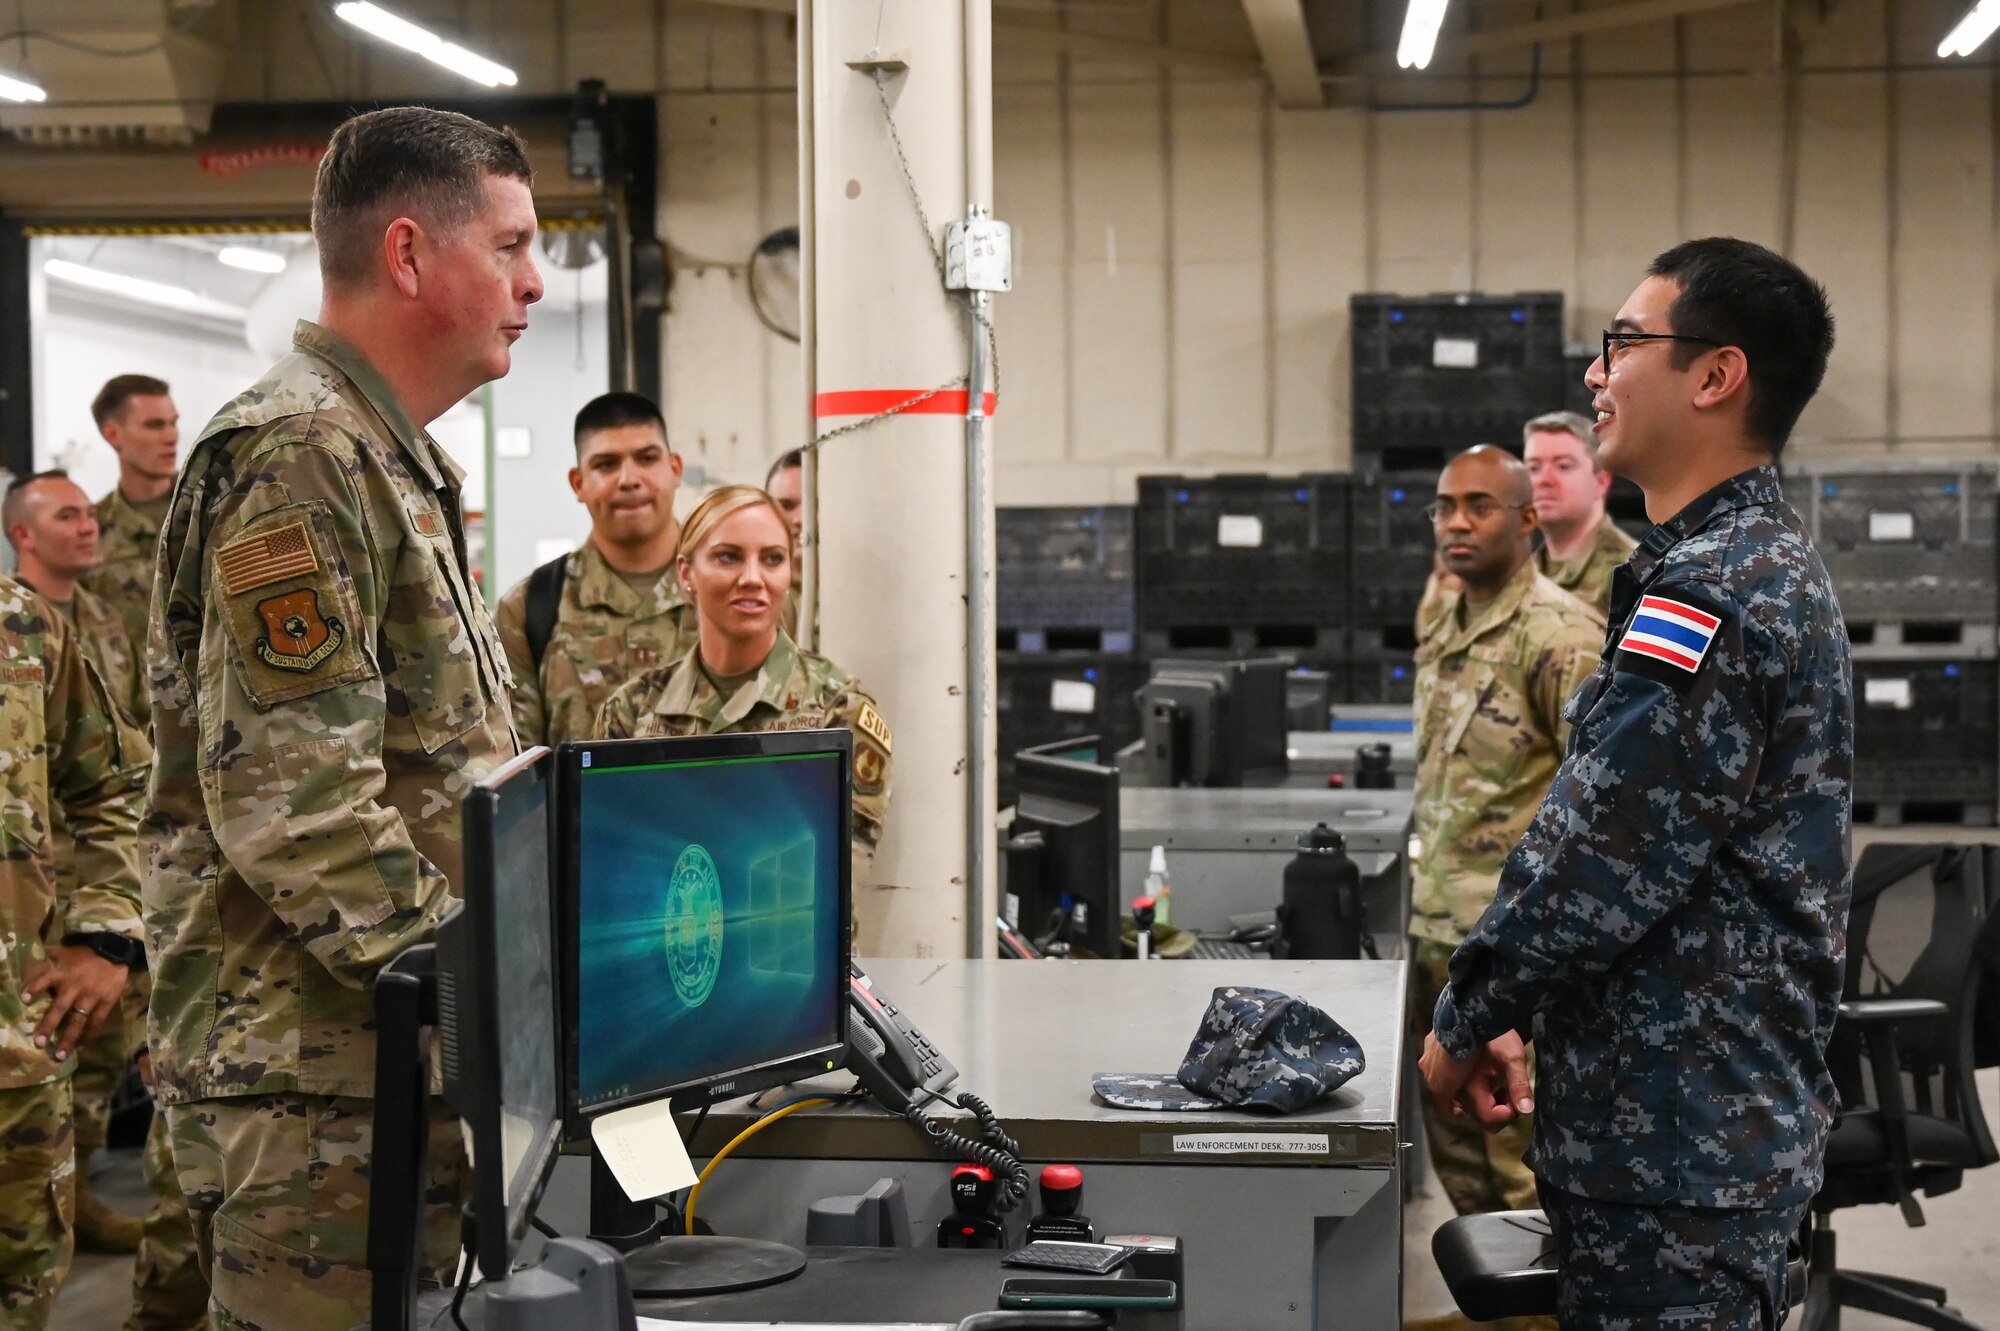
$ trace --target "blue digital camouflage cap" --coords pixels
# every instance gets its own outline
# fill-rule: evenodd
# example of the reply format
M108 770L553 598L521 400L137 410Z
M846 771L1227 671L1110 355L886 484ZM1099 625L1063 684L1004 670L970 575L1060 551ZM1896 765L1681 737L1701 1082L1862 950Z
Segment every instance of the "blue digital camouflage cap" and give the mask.
M1228 1107L1258 1107L1287 1112L1305 1108L1359 1074L1366 1064L1357 1040L1327 1014L1300 999L1267 989L1226 986L1215 989L1199 1030L1178 1074L1099 1074L1092 1080L1098 1096L1115 1107L1144 1110L1210 1110Z

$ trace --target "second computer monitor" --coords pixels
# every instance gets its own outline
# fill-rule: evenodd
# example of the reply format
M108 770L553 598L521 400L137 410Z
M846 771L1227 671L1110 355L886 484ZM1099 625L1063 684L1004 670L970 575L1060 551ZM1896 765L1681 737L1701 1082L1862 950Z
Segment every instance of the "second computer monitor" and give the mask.
M852 735L844 729L575 744L559 750L559 916L564 938L567 1125L572 1138L586 1134L590 1118L617 1108L668 1097L683 1106L742 1095L834 1068L842 1061L849 932Z

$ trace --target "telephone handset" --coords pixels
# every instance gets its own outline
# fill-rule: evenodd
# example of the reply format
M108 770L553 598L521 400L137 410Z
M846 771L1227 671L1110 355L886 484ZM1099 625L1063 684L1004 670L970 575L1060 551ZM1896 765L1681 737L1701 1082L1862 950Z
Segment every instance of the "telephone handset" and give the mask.
M901 1114L937 1099L958 1080L958 1071L886 995L876 992L872 981L858 965L850 963L849 1008L847 1015L848 1065L868 1094L889 1111Z
M959 1078L958 1070L873 982L860 967L850 961L846 1064L859 1080L861 1088L883 1108L910 1121L932 1139L940 1149L991 1168L998 1183L994 1209L1005 1213L1026 1199L1029 1183L1027 1166L1019 1159L1020 1149L983 1100L969 1092L946 1094ZM978 1123L980 1138L976 1140L951 1129L924 1112L934 1102L967 1110Z

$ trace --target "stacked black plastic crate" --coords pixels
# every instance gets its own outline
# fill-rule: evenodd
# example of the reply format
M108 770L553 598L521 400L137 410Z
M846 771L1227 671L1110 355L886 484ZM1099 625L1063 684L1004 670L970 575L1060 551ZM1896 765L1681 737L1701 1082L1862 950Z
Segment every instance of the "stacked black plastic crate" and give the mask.
M1556 291L1504 295L1461 293L1416 297L1368 293L1350 298L1354 477L1350 494L1352 571L1349 699L1358 703L1407 703L1413 686L1414 616L1432 564L1432 529L1422 510L1433 499L1438 471L1452 454L1486 442L1518 451L1522 423L1570 400L1562 334L1562 295Z
M1990 467L1805 467L1786 472L1785 495L1806 519L1834 584L1854 647L1856 702L1855 812L1858 821L1992 823L2000 780L2000 662L1996 662L1996 620L2000 620L2000 556L1995 543L1996 477Z
M996 611L999 649L996 708L1002 805L1013 802L1013 756L1023 748L1095 733L1113 750L1139 735L1135 694L1145 675L1143 659L1134 654L1134 512L1130 505L1002 508L996 512Z

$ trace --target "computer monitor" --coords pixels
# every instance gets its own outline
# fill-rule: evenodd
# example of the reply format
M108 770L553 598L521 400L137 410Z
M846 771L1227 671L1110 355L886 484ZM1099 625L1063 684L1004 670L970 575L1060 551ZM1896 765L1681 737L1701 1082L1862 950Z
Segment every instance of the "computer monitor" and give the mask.
M1216 660L1162 659L1154 663L1152 676L1139 692L1143 746L1149 766L1167 786L1228 787L1278 783L1288 773L1286 673L1294 663L1291 657Z
M1100 958L1117 958L1121 953L1119 882L1119 785L1117 769L1095 761L1098 740L1093 736L1058 741L1020 751L1016 758L1017 811L1004 846L1008 893L1018 901L1018 927L1045 952L1058 943L1078 944Z
M479 1263L487 1279L505 1279L557 1156L562 1118L555 976L557 965L551 874L549 779L554 762L548 749L535 747L475 783L463 799L464 868L461 903L441 921L436 934L440 1056L445 1099L469 1127L474 1171L473 1198Z
M557 753L558 925L561 940L566 1130L572 1140L588 1136L590 1120L606 1112L668 1097L679 1108L740 1096L836 1068L843 1060L849 946L852 734L839 729L565 744Z

